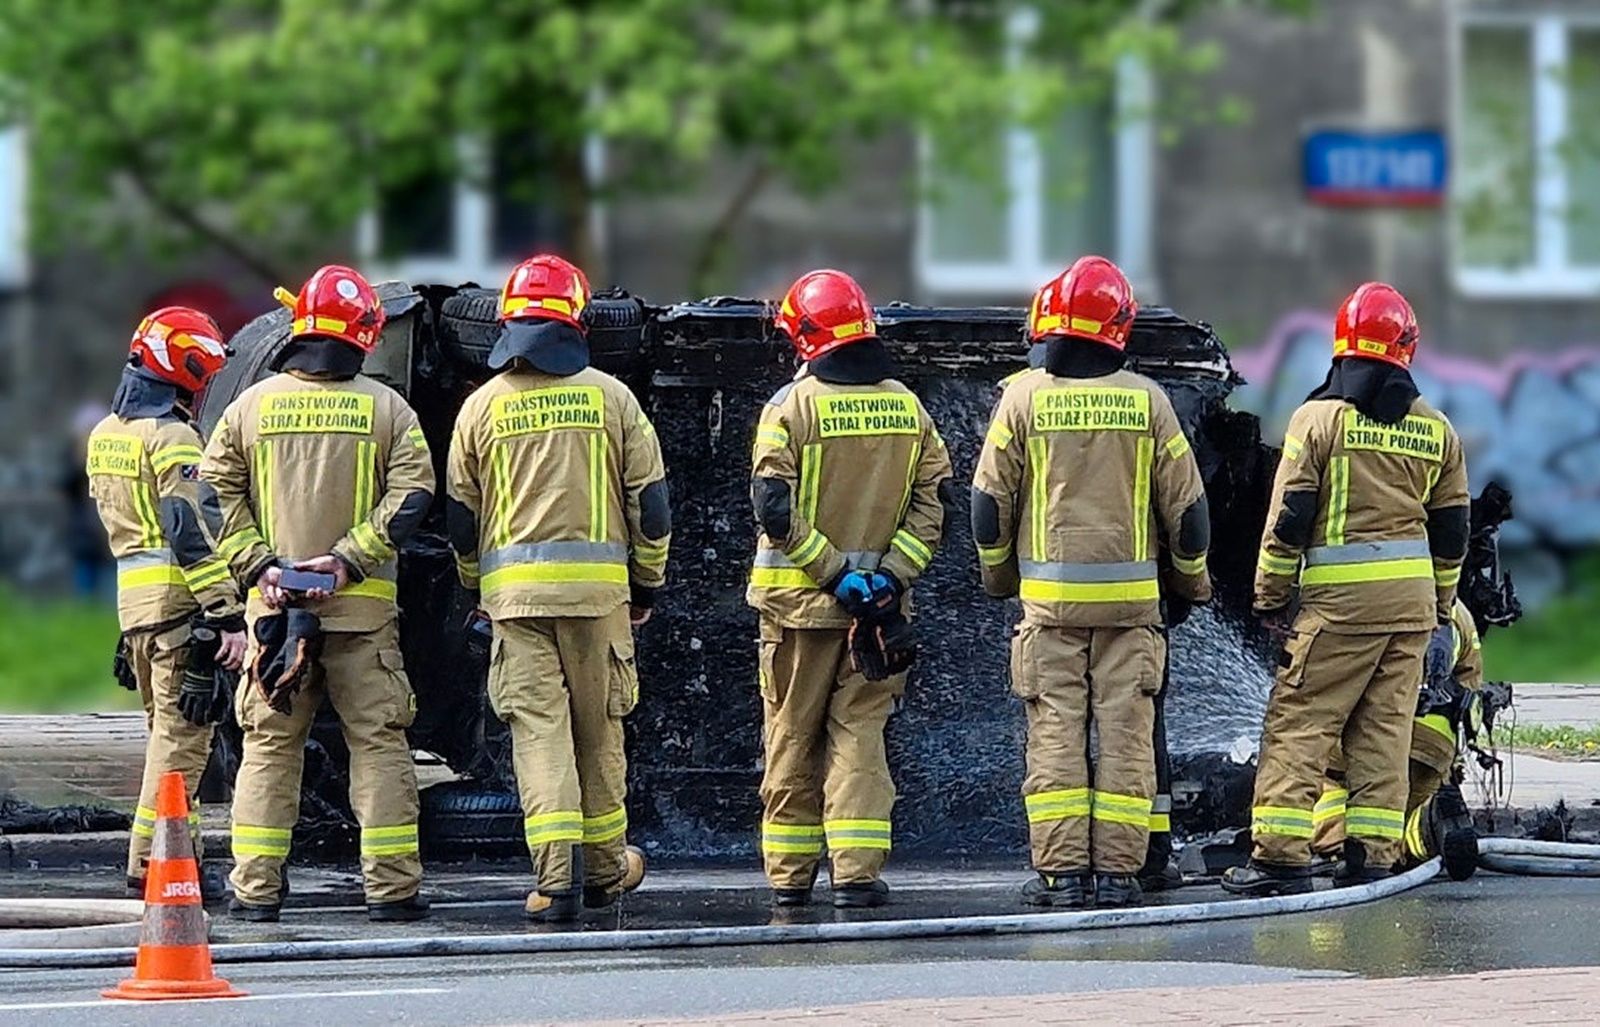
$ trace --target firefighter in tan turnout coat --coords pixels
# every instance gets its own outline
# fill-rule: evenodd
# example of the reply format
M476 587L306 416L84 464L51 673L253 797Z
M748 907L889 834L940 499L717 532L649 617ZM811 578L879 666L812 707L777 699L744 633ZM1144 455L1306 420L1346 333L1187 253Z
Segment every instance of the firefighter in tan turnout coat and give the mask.
M1044 367L1016 376L1001 395L980 456L972 493L972 520L985 590L994 597L1020 596L1024 615L1012 643L1012 690L1025 703L1028 727L1024 799L1036 878L1025 884L1022 901L1039 906L1130 905L1142 899L1136 876L1145 861L1156 786L1153 743L1154 699L1161 687L1166 643L1160 609L1163 592L1195 603L1210 599L1208 507L1194 457L1165 392L1151 380L1123 368L1123 353L1137 306L1122 271L1102 257L1085 257L1039 291L1029 314L1030 337L1047 342ZM1087 732L1091 719L1098 735L1098 758L1089 766Z
M220 547L240 579L251 584L247 610L252 630L250 671L237 696L236 711L245 737L232 814L234 915L253 920L276 920L284 893L283 869L299 809L305 741L325 698L338 715L350 753L350 800L360 826L360 851L369 914L377 920L409 920L425 915L417 830L418 800L414 766L405 733L415 714L415 701L400 654L396 615L397 550L417 528L430 504L435 478L429 447L414 412L397 392L359 373L365 356L378 345L385 314L371 286L352 268L328 265L312 276L294 301L291 340L273 363L279 373L247 389L228 407L208 443L200 474L220 497L225 532ZM294 589L294 574L325 575L325 583Z
M463 584L481 592L482 609L493 622L488 688L493 708L510 730L527 840L538 884L526 901L526 915L534 921L571 921L584 906L605 907L641 882L645 868L641 851L628 845L623 720L639 699L632 628L646 622L665 575L670 539L670 512L661 451L653 427L629 388L589 365L583 313L591 295L582 271L556 256L535 256L516 267L501 294L502 333L488 361L500 374L472 394L458 415L449 455L447 521Z

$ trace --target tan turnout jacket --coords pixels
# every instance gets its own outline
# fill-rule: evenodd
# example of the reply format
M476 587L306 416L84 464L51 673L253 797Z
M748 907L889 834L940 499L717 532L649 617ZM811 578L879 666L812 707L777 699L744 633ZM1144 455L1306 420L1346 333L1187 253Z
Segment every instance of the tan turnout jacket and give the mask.
M308 604L329 631L374 631L395 617L397 549L424 514L436 482L429 449L415 413L395 390L364 376L335 381L286 371L250 387L226 409L207 446L200 474L220 498L224 526L220 549L242 581L252 584L274 559L286 563L332 553L343 559L353 570L349 584L332 598ZM253 587L248 606L252 617L266 611Z
M446 475L450 498L465 507L476 522L475 545L456 541L458 571L465 587L481 590L483 608L492 618L595 617L608 614L630 599L630 584L653 590L664 583L671 536L666 524L654 532L642 501L646 488L663 481L665 472L657 434L633 393L619 380L592 367L562 378L518 366L491 379L470 396L457 416Z
M930 416L912 391L893 379L862 385L833 384L805 374L780 389L765 405L755 432L752 474L758 485L772 482L756 509L760 532L747 595L748 603L786 628L845 628L851 619L832 594L820 589L847 568L882 569L908 588L926 570L941 540L944 514L939 488L953 474L947 449Z
M991 498L997 509L998 531L995 543L978 545L985 590L994 596L1020 595L1026 620L1042 624L1079 627L1126 627L1159 624L1163 573L1173 595L1200 602L1211 598L1204 546L1186 553L1179 542L1184 514L1205 494L1193 453L1165 392L1154 382L1128 369L1089 379L1062 378L1041 369L1025 372L1010 381L997 404L978 464L973 488ZM1164 548L1171 563L1164 573L1159 558Z

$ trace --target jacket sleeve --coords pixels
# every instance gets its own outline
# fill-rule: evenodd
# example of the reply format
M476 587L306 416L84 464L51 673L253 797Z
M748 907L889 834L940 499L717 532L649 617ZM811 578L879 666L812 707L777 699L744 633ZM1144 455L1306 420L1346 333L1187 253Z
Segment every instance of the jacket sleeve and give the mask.
M1424 504L1427 512L1427 532L1436 586L1439 623L1448 622L1451 616L1470 536L1470 498L1464 457L1459 438L1452 427L1447 432L1444 452L1438 475Z
M242 399L227 408L207 443L200 468L200 478L215 494L221 522L217 551L228 563L236 579L246 587L252 585L264 570L277 559L265 538L251 503L251 472L248 455L244 450L238 428Z
M630 401L624 408L623 445L623 503L630 552L629 567L631 598L635 605L647 607L653 604L655 591L664 585L671 538L670 498L659 440L648 417L630 393Z
M1207 566L1210 537L1209 507L1195 455L1169 402L1163 394L1155 398L1153 423L1156 431L1153 480L1155 509L1171 562L1171 572L1164 584L1178 598L1205 603L1211 598L1212 588Z
M1312 414L1304 406L1293 415L1286 431L1282 456L1275 475L1265 528L1259 554L1255 585L1254 607L1259 614L1277 611L1288 605L1299 574L1301 557L1309 544L1320 501L1322 480L1330 454L1331 440L1318 431Z
M1015 547L1017 518L1020 510L1020 495L1024 484L1025 454L1029 441L1028 428L1020 415L1021 407L1008 390L997 404L980 453L971 494L971 518L983 586L989 597L1003 598L1017 595L1020 585L1020 571Z
M173 422L158 429L149 455L155 478L155 490L162 532L189 589L206 617L216 621L240 621L244 609L239 590L225 559L217 553L215 537L221 525L214 491L200 481L198 472L203 456L200 436L188 423Z
M909 472L909 493L901 520L879 568L891 575L903 586L907 587L926 570L942 539L945 511L943 495L953 472L947 448L933 421L918 401L923 428L914 466Z
M764 407L756 429L752 463L752 500L757 521L762 533L817 585L827 587L847 569L846 558L821 531L813 526L805 516L804 503L799 501L799 466L788 413L783 404L769 404Z
M481 577L479 568L483 492L481 478L481 461L476 432L477 404L470 400L459 411L452 434L446 468L446 527L461 585L471 592L479 590Z
M1452 671L1452 678L1463 688L1475 691L1481 689L1483 681L1482 643L1471 614L1463 604L1456 602L1453 606L1453 624L1455 636L1455 660Z
M392 559L421 523L430 505L436 482L429 446L415 413L408 405L396 398L390 445L383 482L384 490L366 517L356 524L330 550L351 568L353 580L361 580Z

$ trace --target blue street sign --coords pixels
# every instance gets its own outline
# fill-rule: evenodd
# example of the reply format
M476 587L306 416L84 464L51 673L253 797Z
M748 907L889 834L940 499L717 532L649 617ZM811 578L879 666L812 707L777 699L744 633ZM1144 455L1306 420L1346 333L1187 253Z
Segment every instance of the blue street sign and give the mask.
M1355 206L1434 206L1443 200L1447 170L1447 150L1442 132L1431 130L1405 131L1401 132L1324 130L1307 134L1304 146L1304 181L1309 198L1318 203Z

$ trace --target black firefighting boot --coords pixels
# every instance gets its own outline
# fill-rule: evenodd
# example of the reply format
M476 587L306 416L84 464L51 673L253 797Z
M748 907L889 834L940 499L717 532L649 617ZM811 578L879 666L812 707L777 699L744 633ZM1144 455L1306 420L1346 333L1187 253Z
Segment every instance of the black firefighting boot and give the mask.
M1041 872L1025 883L1021 890L1021 900L1024 905L1043 908L1064 909L1083 909L1090 905L1094 892L1094 878L1089 870L1070 870L1061 872Z
M1143 893L1137 877L1133 875L1118 875L1098 874L1095 880L1095 905L1099 908L1118 908L1139 906L1143 901Z
M1342 846L1338 849L1325 851L1313 850L1310 868L1313 877L1328 876L1336 872L1341 864L1343 855Z
M833 885L833 907L842 909L875 908L887 904L890 889L886 882L879 880L870 882L848 883Z
M1175 861L1169 860L1154 866L1147 864L1136 877L1143 892L1149 893L1166 891L1181 887L1185 884L1184 878Z
M430 911L430 901L419 892L405 899L385 902L367 902L369 920L376 922L412 922L428 918Z
M1356 839L1346 839L1344 846L1344 858L1342 863L1334 872L1332 882L1335 888L1358 886L1386 879L1394 875L1392 868L1369 865L1366 847L1362 842Z
M624 894L637 889L646 876L646 861L641 849L631 845L624 848L624 875L612 884L602 886L586 885L583 890L583 905L590 909L603 909L612 905Z
M203 903L210 903L222 900L228 896L229 884L228 875L229 869L226 863L218 861L204 861L199 864L199 881Z
M1258 861L1252 858L1242 867L1230 867L1223 873L1220 886L1227 892L1248 897L1258 897L1307 893L1314 890L1310 866L1276 864Z
M808 882L802 887L772 888L772 905L779 907L801 907L810 905L812 901L813 890L820 868L820 864L813 866Z
M266 905L253 905L245 903L234 897L229 901L228 912L232 919L255 923L276 923L280 921L281 903Z
M582 907L581 891L577 890L548 894L536 890L529 893L525 903L525 918L532 923L573 923L579 918Z
M1422 815L1421 833L1429 850L1441 856L1445 870L1452 880L1461 881L1471 878L1478 866L1478 840L1472 817L1459 786L1454 783L1446 783L1440 787L1431 800L1412 816ZM1427 854L1414 854L1421 858Z

